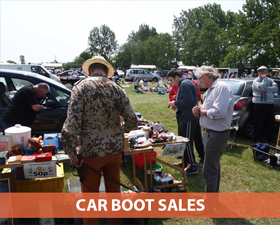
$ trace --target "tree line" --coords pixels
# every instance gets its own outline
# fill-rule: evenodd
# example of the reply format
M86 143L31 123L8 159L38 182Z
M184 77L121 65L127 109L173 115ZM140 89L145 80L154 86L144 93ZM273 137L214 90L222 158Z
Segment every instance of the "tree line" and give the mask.
M230 11L224 12L219 4L214 3L187 10L182 10L178 17L174 16L172 35L165 33L158 33L154 27L150 27L146 24L141 24L137 32L132 31L123 45L118 46L114 32L105 24L99 27L93 27L88 38L88 48L84 51L71 62L66 63L62 66L66 69L73 68L80 68L83 62L95 55L102 55L116 67L124 69L129 69L131 64L151 64L163 69L177 68L179 63L192 66L211 65L218 67L228 67L237 68L241 71L247 68L255 68L262 65L266 65L270 67L280 67L279 55L280 51L280 0L247 0L238 14Z

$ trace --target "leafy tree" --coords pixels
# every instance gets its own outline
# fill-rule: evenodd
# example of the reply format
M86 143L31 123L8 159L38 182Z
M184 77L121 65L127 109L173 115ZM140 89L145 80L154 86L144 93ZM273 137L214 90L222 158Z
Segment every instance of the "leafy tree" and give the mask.
M180 14L180 17L175 17L173 26L174 28L173 34L175 42L179 49L180 54L180 58L185 65L191 65L214 64L218 66L220 58L224 57L226 53L226 43L228 43L224 40L226 37L225 32L233 25L232 14L229 14L230 16L223 12L219 4L214 3L213 5L209 4L202 7L200 7L186 11L183 10ZM228 18L232 19L228 24Z
M238 52L242 52L238 55L243 55L243 59L245 63L249 63L253 67L257 67L261 65L267 65L273 67L279 65L280 35L280 27L279 23L280 19L280 5L279 1L275 0L247 0L243 7L243 12L240 12L236 25L231 29L236 35L237 38L235 38Z
M122 68L126 68L126 69L130 68L132 60L133 47L132 47L130 43L126 43L121 46L119 51L115 58L116 62L116 66L117 65Z
M25 64L26 62L25 61L25 57L22 55L20 55L20 60L21 64Z
M167 33L162 33L155 36L151 37L146 41L144 45L145 51L145 58L146 64L150 64L155 65L159 68L164 69L169 69L177 65L177 58L178 58L176 54L177 53L175 44L173 40L171 35Z
M86 50L82 52L79 57L83 58L85 60L92 58L92 57L89 51L87 50Z
M11 60L7 60L6 62L12 64L18 64L16 62Z
M86 60L91 58L91 54L87 51L89 50L87 50L83 51L77 58L76 56L73 62L68 62L64 64L63 63L63 67L66 71L67 70L71 68L81 68L84 61L86 61ZM86 70L85 72L87 72Z
M90 31L90 36L88 37L89 51L92 56L96 55L100 55L104 57L107 61L109 59L112 54L116 51L117 47L117 42L115 37L115 33L106 25L105 24L100 26L100 28L96 27L92 27L94 28Z
M129 42L136 42L140 41L144 42L144 41L148 40L149 37L152 37L157 35L157 32L155 28L153 27L150 29L149 25L143 24L142 23L139 27L139 30L136 32L132 31L127 40Z

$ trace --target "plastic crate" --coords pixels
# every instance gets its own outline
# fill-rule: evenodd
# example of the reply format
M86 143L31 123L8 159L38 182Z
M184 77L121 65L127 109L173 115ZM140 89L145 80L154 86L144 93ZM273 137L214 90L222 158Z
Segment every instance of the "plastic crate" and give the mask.
M275 166L277 166L277 162L278 160L276 156L275 157L275 153L276 153L280 154L280 149L277 148L269 145L269 151L268 153L260 150L256 148L256 145L252 145L251 148L253 151L253 153L254 159L258 160L259 156L265 156L265 157L270 159L270 165Z
M60 167L58 165L57 168L57 177L47 178L26 179L22 180L16 180L16 184L17 192L63 192L64 184L64 174L63 163L59 163Z
M135 154L135 163L140 169L144 169L144 153L137 153L139 154ZM150 159L149 152L146 152L146 164L150 164ZM154 149L151 153L151 154L153 157L157 157L157 153ZM152 159L152 164L155 164L156 162L157 161Z

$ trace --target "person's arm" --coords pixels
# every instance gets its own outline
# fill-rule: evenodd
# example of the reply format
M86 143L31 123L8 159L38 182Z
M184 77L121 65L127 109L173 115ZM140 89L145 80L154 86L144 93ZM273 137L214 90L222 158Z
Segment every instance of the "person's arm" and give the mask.
M271 86L266 87L266 91L269 92L277 92L278 90L278 85L277 84L273 79L269 79L269 81L271 84Z
M137 126L137 121L138 123L137 117L134 110L132 105L128 97L126 92L124 90L124 97L122 98L123 104L123 111L121 115L124 119L124 121L123 128L124 132L128 132L136 128Z
M176 106L180 106L182 107L187 106L193 103L193 98L195 98L195 97L192 92L191 89L190 85L195 85L191 83L182 83L180 87L180 93L181 91L180 98L180 99L175 100L175 104Z
M39 104L36 104L31 106L33 110L33 111L38 112L40 112L44 107L43 106Z

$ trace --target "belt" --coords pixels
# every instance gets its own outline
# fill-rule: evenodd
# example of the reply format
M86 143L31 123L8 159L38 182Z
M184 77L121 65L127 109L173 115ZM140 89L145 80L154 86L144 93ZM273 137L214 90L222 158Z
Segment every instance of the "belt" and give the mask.
M226 133L230 131L229 129L221 131L216 131L211 129L205 128L203 128L203 131L206 133L210 132L221 133Z

